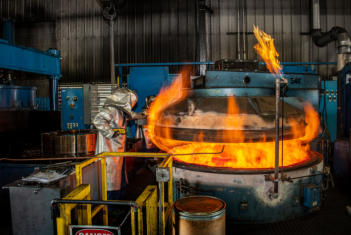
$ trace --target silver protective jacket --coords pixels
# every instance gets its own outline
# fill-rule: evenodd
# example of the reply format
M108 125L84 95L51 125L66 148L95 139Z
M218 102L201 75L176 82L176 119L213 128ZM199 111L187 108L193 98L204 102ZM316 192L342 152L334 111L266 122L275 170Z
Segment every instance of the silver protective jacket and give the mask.
M107 152L124 152L126 143L126 135L122 134L116 135L114 137L115 129L126 129L128 120L134 116L134 112L131 111L137 100L136 94L126 88L121 88L113 91L112 95L107 98L103 108L96 116L92 122L99 131L96 149L96 153ZM123 157L106 157L107 169L107 190L109 191L120 190L121 186Z

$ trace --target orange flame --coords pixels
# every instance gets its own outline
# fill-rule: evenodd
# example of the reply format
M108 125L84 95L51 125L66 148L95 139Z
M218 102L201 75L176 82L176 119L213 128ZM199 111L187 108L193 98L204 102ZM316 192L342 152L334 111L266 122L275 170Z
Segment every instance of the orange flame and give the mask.
M154 144L159 148L166 151L169 150L169 144L160 142L162 141L156 141L157 137L155 133L156 124L159 118L161 113L169 106L178 102L186 98L186 93L183 88L189 87L189 82L191 82L187 79L187 75L191 69L187 66L175 79L171 85L167 87L163 87L156 98L152 103L148 111L148 124L147 128L148 130L148 134ZM165 131L164 136L169 138L171 133L169 127L162 130ZM167 126L171 124L170 120L168 120L167 123L163 123Z
M203 132L192 141L182 141L154 136L152 141L160 148L170 153L175 154L200 153L209 153L200 155L192 154L180 156L175 156L175 160L182 162L213 167L220 167L240 169L244 169L273 168L275 163L274 157L275 151L275 142L267 142L263 139L259 142L254 142L250 141L245 143L209 143L203 142ZM306 112L306 127L302 128L297 123L293 129L295 136L301 136L301 132L305 132L305 136L295 139L280 141L280 166L290 166L299 164L309 159L309 144L305 141L310 141L318 134L319 118L317 113L310 104L306 104L305 110ZM225 146L223 153L219 154L210 154L222 151L222 146ZM227 122L232 128L234 122ZM282 158L282 146L284 150ZM232 97L228 99L236 100Z
M271 73L274 74L278 75L282 78L281 71L281 67L280 63L278 59L279 55L275 48L274 41L274 39L268 34L260 30L257 26L253 26L254 28L253 32L255 36L259 43L255 45L254 48L258 54L259 54L266 64L266 66Z
M264 137L258 142L249 141L245 142L243 128L245 115L240 115L240 110L234 96L228 97L227 116L224 125L230 129L235 129L235 136L224 137L221 131L217 131L217 135L223 137L223 143L209 143L203 142L205 136L202 132L191 141L181 141L172 139L171 129L166 127L172 124L170 120L164 118L162 124L160 116L167 107L181 101L186 98L187 94L184 90L184 84L188 84L186 77L187 69L180 74L170 86L162 89L148 111L148 129L149 135L153 143L160 149L173 154L187 154L189 155L173 156L177 161L199 165L240 169L273 168L275 163L275 143L266 141ZM293 119L289 120L292 130L294 139L280 141L279 145L280 149L280 165L288 166L297 165L308 160L310 156L309 152L310 148L308 142L312 140L317 136L319 129L319 117L317 113L313 108L311 104L306 103L305 108L305 126L301 126L298 121ZM273 39L267 34L254 27L254 32L259 42L255 47L265 61L268 68L271 72L281 76L280 70L281 70L280 64L277 58L278 54L275 49ZM213 154L222 150L225 145L224 151L219 154ZM160 124L165 128L158 129ZM192 153L208 153L198 155Z

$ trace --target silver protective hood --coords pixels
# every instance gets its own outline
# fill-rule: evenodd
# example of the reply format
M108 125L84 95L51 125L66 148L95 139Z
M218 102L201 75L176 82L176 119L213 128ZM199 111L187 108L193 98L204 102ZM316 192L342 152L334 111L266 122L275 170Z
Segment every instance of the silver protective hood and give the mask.
M134 113L132 110L138 99L136 93L126 88L117 88L113 90L111 95L107 97L105 102L104 107L114 107L122 110L133 119Z

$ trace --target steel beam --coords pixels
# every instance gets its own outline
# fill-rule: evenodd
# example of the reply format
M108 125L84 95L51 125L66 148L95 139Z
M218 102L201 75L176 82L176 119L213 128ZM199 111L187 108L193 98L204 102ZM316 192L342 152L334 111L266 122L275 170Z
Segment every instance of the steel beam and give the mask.
M0 54L4 56L0 56L0 68L15 70L34 73L46 75L54 77L57 79L61 77L61 68L59 51L55 50L49 50L46 52L44 52L37 50L9 44L6 40L0 40Z
M157 66L174 66L191 65L213 65L216 63L212 61L202 61L200 62L174 62L156 63L138 63L120 64L115 64L116 67L140 67Z

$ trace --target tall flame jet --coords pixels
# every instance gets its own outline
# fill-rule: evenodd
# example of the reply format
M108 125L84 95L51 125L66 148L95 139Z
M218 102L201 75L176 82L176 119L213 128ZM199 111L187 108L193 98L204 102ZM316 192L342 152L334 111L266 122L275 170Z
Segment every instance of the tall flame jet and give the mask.
M266 64L266 66L271 73L277 75L281 78L283 79L283 77L281 71L282 68L278 59L279 55L275 48L274 41L274 39L268 34L262 31L256 26L254 24L253 28L254 27L253 31L256 38L258 42L254 47L254 48L258 54L259 54Z

